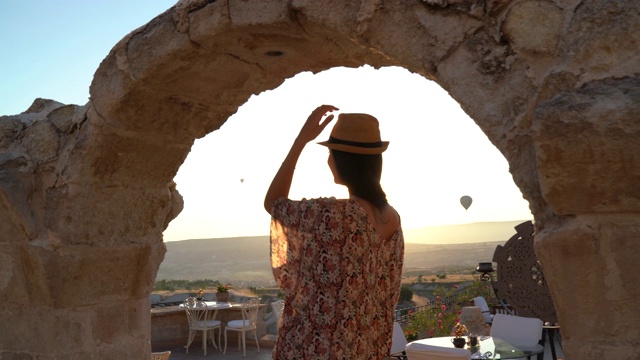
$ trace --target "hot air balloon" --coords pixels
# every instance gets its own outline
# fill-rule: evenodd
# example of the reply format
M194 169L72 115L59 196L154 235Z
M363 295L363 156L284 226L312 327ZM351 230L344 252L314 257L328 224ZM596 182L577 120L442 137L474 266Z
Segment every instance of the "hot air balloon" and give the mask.
M472 203L472 199L470 196L466 195L460 198L460 201L461 205L466 209L464 210L468 210L468 209Z

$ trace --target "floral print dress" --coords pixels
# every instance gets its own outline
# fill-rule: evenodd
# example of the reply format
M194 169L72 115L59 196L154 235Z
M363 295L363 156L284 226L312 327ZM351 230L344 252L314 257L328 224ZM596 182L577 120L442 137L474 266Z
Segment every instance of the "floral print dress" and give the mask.
M389 240L379 238L364 209L356 201L325 198L296 201L282 198L277 200L272 211L271 232L271 261L274 276L278 285L284 292L285 306L272 359L343 359L347 360L370 359L384 359L390 352L394 313L399 297L404 251L404 240L400 226Z

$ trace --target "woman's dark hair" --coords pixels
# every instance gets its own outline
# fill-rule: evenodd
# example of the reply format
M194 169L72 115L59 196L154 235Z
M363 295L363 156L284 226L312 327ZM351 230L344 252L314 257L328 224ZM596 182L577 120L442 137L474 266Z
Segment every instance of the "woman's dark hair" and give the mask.
M378 210L382 210L388 203L384 192L381 187L380 182L382 170L382 155L365 155L345 152L331 149L331 152L334 159L337 171L341 179L349 190L350 194L357 196L366 200L374 205Z

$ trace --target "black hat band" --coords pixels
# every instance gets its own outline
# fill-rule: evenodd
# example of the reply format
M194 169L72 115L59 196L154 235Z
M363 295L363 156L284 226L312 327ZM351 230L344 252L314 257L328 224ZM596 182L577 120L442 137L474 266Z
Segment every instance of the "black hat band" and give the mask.
M330 135L328 142L328 143L335 144L352 146L366 148L377 148L382 147L382 141L372 142L364 143L366 142L360 142L344 140L338 139L331 136Z

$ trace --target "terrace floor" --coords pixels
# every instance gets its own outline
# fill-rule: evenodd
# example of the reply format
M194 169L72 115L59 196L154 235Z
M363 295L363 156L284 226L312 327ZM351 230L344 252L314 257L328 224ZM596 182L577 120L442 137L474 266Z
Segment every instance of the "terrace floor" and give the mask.
M170 360L187 360L210 359L237 360L271 360L271 356L272 348L261 344L259 353L254 343L247 341L246 357L243 357L242 350L238 350L237 345L227 347L227 353L223 355L219 349L208 347L206 356L204 356L200 342L194 341L187 354L183 346L178 346L162 349L154 349L154 351L164 351L169 350L172 352ZM551 349L547 338L544 355L542 359L546 360L553 359ZM562 347L556 338L555 345L557 359L564 359Z
M222 354L221 350L213 348L209 345L207 349L207 355L205 356L200 342L194 341L190 347L188 355L186 352L184 346L175 346L170 348L152 349L155 351L171 351L171 355L170 360L191 360L206 359L243 360L271 360L272 348L260 346L260 352L257 352L256 344L251 342L248 338L246 350L246 357L243 357L242 349L239 350L236 344L227 347L226 354Z

